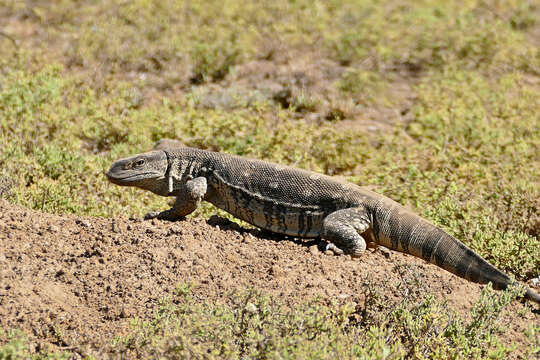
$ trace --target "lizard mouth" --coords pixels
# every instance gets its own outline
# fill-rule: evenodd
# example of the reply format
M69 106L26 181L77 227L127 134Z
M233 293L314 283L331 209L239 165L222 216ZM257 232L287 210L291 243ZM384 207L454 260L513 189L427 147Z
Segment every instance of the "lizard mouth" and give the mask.
M111 171L107 171L106 175L109 181L115 184L122 185L128 185L132 183L137 182L141 180L155 178L161 175L154 172L148 172L132 174L128 173L127 174L123 173L114 173Z

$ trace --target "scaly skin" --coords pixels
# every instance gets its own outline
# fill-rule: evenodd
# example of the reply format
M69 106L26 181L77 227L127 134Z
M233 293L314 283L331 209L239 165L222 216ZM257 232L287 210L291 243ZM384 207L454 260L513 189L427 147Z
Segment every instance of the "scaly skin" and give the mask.
M202 201L207 201L241 219L258 227L277 233L307 238L321 238L330 242L328 248L337 253L343 253L358 257L365 251L366 247L379 245L416 256L470 281L483 284L491 282L495 289L505 289L511 282L510 278L450 235L388 198L358 186L316 173L281 165L242 157L190 148L165 148L119 160L114 163L107 174L110 181L118 185L139 187L159 195L177 197L174 206L166 211L149 213L145 218L178 220L193 212ZM527 288L525 297L540 304L540 295Z

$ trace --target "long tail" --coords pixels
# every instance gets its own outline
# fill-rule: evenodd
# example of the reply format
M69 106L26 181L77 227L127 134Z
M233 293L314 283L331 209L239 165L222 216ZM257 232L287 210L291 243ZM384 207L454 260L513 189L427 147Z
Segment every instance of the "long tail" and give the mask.
M419 257L448 271L458 276L477 283L484 284L491 282L494 289L505 289L513 282L510 278L462 243L441 229L409 211L396 202L378 202L373 208L373 234L377 243L392 249ZM527 287L524 297L540 304L540 295Z

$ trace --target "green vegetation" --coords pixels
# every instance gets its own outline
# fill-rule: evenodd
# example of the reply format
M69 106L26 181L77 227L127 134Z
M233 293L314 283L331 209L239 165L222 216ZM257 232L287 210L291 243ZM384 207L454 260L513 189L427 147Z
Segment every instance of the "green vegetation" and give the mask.
M21 359L69 359L71 354L68 352L48 352L46 351L30 352L29 347L29 342L25 335L17 332L10 331L6 332L0 328L0 353L0 359L4 360Z
M147 209L165 208L164 199L133 189L110 186L102 174L114 159L147 150L161 137L176 138L189 145L286 163L334 175L342 175L359 184L371 186L417 211L466 243L497 266L521 280L540 275L540 92L539 7L531 1L285 1L262 2L216 1L67 1L49 2L0 0L0 17L8 24L0 36L0 196L14 203L48 212L114 216L126 213L141 216ZM137 323L131 335L118 341L117 347L150 355L157 351L202 351L208 347L222 356L275 357L302 357L302 353L324 358L338 353L348 357L383 357L387 355L423 357L504 357L506 349L484 338L473 344L467 336L477 328L445 312L438 316L443 305L429 299L403 304L380 319L362 318L363 323L350 324L356 309L310 305L290 313L257 294L242 298L255 304L256 311L247 315L239 299L235 308L196 305L186 295L181 306L166 306L152 324ZM281 53L292 53L308 66L323 57L337 75L313 86L307 85L288 107L252 84L260 80L244 81L238 70L250 62L283 64ZM392 122L391 130L374 133L358 126L344 131L335 121L361 119L366 108L373 111L376 120ZM17 339L0 348L0 358L13 358L12 352L23 351ZM438 324L433 337L424 338L422 327L427 318ZM212 90L221 94L217 105L203 106ZM222 329L219 339L209 339L204 326ZM531 329L531 338L538 354L538 327ZM264 327L267 343L258 337L255 327ZM216 211L207 206L195 215L205 216ZM297 333L299 325L313 327L302 336ZM395 92L396 85L406 85L406 96ZM195 333L201 338L197 347L191 342ZM498 305L487 305L488 311L498 312ZM320 115L317 121L308 121L310 115ZM371 348L354 346L365 341ZM286 314L294 320L283 323ZM394 338L396 343L381 341Z
M318 298L305 302L298 299L299 306L292 308L253 289L242 294L232 293L227 296L228 305L212 302L202 302L191 293L192 283L177 287L174 297L163 301L154 319L150 321L132 319L129 333L113 340L108 351L113 354L122 354L138 358L192 358L227 359L250 358L258 359L303 358L330 359L379 359L383 358L402 359L406 358L431 359L465 358L472 359L506 359L513 349L500 343L495 335L502 332L498 318L504 308L517 297L520 291L517 287L501 293L486 287L473 309L469 320L463 322L455 312L425 293L394 287L403 297L397 302L389 302L378 291L380 284L365 282L366 300L362 303L327 304ZM0 359L13 359L30 355L26 349L24 336L10 334L6 345L0 347ZM538 354L538 344L533 343L522 352L523 356L532 358ZM50 354L42 353L34 358L67 358L68 354ZM529 328L529 338L538 340L538 326Z
M390 304L378 293L376 285L365 283L368 294L365 304L333 304L329 306L316 299L299 305L292 309L253 290L245 294L230 294L229 299L231 306L203 303L189 294L189 286L180 287L174 306L170 301L164 304L153 321L145 322L137 320L132 322L132 331L128 336L118 338L113 345L121 352L134 352L138 357L153 358L163 353L170 357L178 356L182 358L195 354L208 354L209 358L292 358L307 358L330 359L362 358L367 359L411 357L415 358L446 359L452 356L482 359L486 357L503 359L510 349L501 346L493 335L497 327L494 320L498 314L519 292L515 289L499 297L488 287L474 308L472 319L466 323L456 322L456 314L428 296L421 298L409 292L399 304ZM382 339L393 339L387 342Z

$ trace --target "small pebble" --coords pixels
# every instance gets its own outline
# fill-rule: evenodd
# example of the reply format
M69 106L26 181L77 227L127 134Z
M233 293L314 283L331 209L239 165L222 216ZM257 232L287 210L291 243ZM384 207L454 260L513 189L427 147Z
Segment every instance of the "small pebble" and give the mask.
M258 311L257 306L250 302L248 302L245 307L244 310L248 313L254 314L255 313Z

